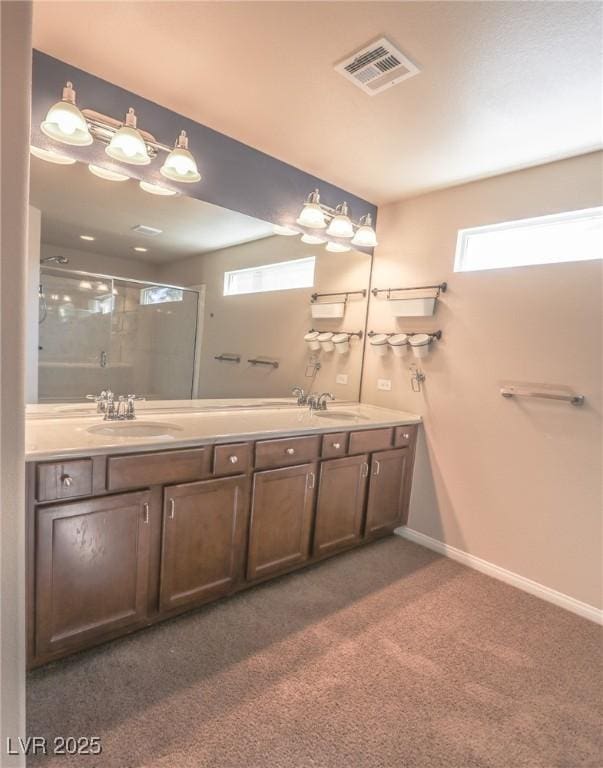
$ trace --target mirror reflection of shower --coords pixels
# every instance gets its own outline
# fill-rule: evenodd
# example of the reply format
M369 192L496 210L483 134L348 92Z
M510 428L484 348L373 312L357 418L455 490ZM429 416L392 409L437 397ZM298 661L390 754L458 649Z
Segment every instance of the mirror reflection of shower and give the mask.
M42 282L41 284L40 282L38 295L39 301L39 324L42 324L46 320L48 313L48 306ZM40 264L56 263L62 265L69 264L69 258L65 256L50 256L41 259Z

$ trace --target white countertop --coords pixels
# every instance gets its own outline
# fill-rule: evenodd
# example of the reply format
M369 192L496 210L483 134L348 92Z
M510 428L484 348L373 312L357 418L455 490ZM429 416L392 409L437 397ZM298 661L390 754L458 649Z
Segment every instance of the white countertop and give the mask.
M71 404L28 406L26 424L26 461L32 461L93 455L179 448L208 444L291 436L301 434L316 434L351 429L380 427L420 423L421 418L415 414L356 403L329 404L327 412L310 412L307 407L297 407L290 399L272 400L155 401L137 404L137 419L124 422L104 422L102 416L95 413L95 405ZM116 425L117 430L133 425L143 427L152 423L160 432L162 425L166 427L166 434L141 437L90 432L90 428Z

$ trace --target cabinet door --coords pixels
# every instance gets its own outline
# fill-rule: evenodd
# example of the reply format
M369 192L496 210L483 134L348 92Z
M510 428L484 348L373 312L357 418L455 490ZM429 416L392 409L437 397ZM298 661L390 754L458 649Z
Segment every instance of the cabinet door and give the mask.
M281 572L308 559L316 480L316 463L311 463L293 467L259 472L254 474L247 572L247 576L250 580Z
M406 497L405 490L408 476L409 448L401 448L376 453L371 456L371 469L365 531L367 537L375 536L392 531L402 523Z
M314 540L314 554L318 555L347 547L360 540L362 533L362 523L368 472L368 456L366 455L331 460L321 463Z
M247 481L244 476L172 486L164 490L164 502L160 588L160 610L164 611L203 602L228 593L242 574L247 518Z
M86 646L117 632L144 622L146 611L147 583L149 552L149 492L123 494L38 508L36 512L36 578L35 617L36 653L45 655Z

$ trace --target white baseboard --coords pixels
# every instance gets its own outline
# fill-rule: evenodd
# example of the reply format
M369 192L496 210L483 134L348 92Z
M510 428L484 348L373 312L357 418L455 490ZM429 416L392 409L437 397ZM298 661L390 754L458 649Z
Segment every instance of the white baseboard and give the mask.
M439 553L487 575L511 585L596 623L603 624L603 610L586 603L508 570L410 528L404 526L396 529L395 534Z

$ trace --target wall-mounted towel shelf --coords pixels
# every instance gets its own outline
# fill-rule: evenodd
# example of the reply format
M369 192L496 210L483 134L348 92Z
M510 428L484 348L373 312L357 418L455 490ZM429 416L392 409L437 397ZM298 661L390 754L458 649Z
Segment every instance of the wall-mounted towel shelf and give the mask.
M222 354L214 356L214 359L223 362L227 362L240 363L241 359L240 355L234 355L226 354L222 353Z
M441 293L445 293L447 289L447 282L443 282L439 284L410 287L390 288L378 289L380 288L373 288L371 292L373 296L377 296L382 293L387 293L386 299L391 299L391 294L396 292L413 291L434 289L437 290L436 299Z
M405 334L408 336L413 336L421 334L424 334L431 337L434 340L440 340L442 336L442 330L438 330L434 332L422 331L416 331L412 332L408 331L381 332L369 331L367 335L369 337L373 337L377 335L385 335L389 337L401 334Z
M311 294L311 303L315 303L319 298L326 297L344 297L343 301L347 303L349 297L353 295L361 295L362 297L366 297L367 293L366 289L362 289L364 290L351 291L328 293L315 293Z
M248 363L254 366L260 365L273 367L275 369L279 369L279 363L276 361L263 360L261 359L253 358L247 360Z
M535 391L528 389L520 389L513 387L504 387L500 389L500 393L504 398L521 397L530 397L547 399L567 402L575 406L580 406L584 404L585 400L584 395L580 395L569 393L557 393L551 392Z
M349 332L341 330L335 330L331 331L327 330L322 330L318 331L318 329L311 328L307 333L313 333L318 332L322 333L345 334L351 337L358 337L360 340L363 336L363 331L353 332Z

